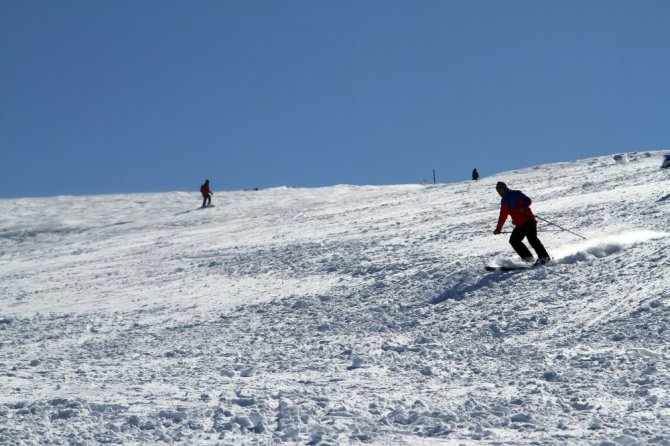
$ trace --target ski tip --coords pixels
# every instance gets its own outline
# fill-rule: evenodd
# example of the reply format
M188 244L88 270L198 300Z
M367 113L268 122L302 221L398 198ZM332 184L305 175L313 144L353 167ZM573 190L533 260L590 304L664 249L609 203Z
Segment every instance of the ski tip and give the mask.
M533 264L529 266L485 266L485 270L488 271L493 272L497 271L504 272L519 271L531 269L533 268Z

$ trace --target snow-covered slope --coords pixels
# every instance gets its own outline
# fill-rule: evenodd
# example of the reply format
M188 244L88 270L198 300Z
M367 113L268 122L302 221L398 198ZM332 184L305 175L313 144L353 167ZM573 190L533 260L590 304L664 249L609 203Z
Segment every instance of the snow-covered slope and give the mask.
M542 166L497 175L475 182L429 186L349 187L216 193L213 208L198 211L199 195L185 193L0 200L0 444L182 443L187 444L470 444L482 441L498 444L670 444L670 186L670 171L659 169L663 152L646 152ZM532 196L536 214L584 236L586 241L541 221L540 236L555 261L546 267L511 273L486 273L483 265L515 259L506 235L492 235L500 202L493 185L500 179Z

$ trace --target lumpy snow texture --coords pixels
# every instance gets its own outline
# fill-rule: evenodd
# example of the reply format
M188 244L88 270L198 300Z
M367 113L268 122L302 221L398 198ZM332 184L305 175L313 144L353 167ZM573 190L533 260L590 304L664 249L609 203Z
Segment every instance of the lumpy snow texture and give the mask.
M426 445L447 444L670 444L670 371L669 366L670 284L670 172L659 168L662 152L645 152L534 167L453 185L343 186L315 189L280 188L251 192L217 192L213 209L197 210L201 199L197 193L152 194L0 200L0 444L297 444L330 445L358 443ZM493 185L500 180L532 197L536 214L585 237L586 241L540 220L539 235L554 260L545 267L509 273L489 273L483 266L517 261L505 235L493 236L500 202Z

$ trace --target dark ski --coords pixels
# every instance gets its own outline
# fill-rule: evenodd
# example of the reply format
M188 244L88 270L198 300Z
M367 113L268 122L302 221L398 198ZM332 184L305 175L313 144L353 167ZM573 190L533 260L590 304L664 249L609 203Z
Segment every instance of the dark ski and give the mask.
M506 266L502 266L486 265L485 268L486 271L494 272L497 271L507 272L524 270L528 270L547 265L551 261L548 261L543 263L537 262L528 265Z
M507 272L533 269L536 265L522 266L487 266L489 265L485 266L486 271L494 272L497 271Z

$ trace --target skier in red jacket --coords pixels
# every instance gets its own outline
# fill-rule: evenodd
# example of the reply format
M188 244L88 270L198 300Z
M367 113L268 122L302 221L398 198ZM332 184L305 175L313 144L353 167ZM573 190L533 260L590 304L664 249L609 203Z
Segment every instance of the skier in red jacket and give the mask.
M502 198L500 214L494 234L499 235L508 216L512 217L512 222L515 227L509 240L510 243L519 256L526 262L532 262L534 258L530 251L522 241L525 237L538 255L537 263L546 264L550 259L549 255L541 242L537 236L537 221L530 208L532 202L531 199L518 190L510 190L504 182L497 182L496 189L498 193Z
M207 179L204 184L200 186L200 191L203 197L203 201L202 208L211 206L211 196L213 193L210 189L209 184L209 180Z

